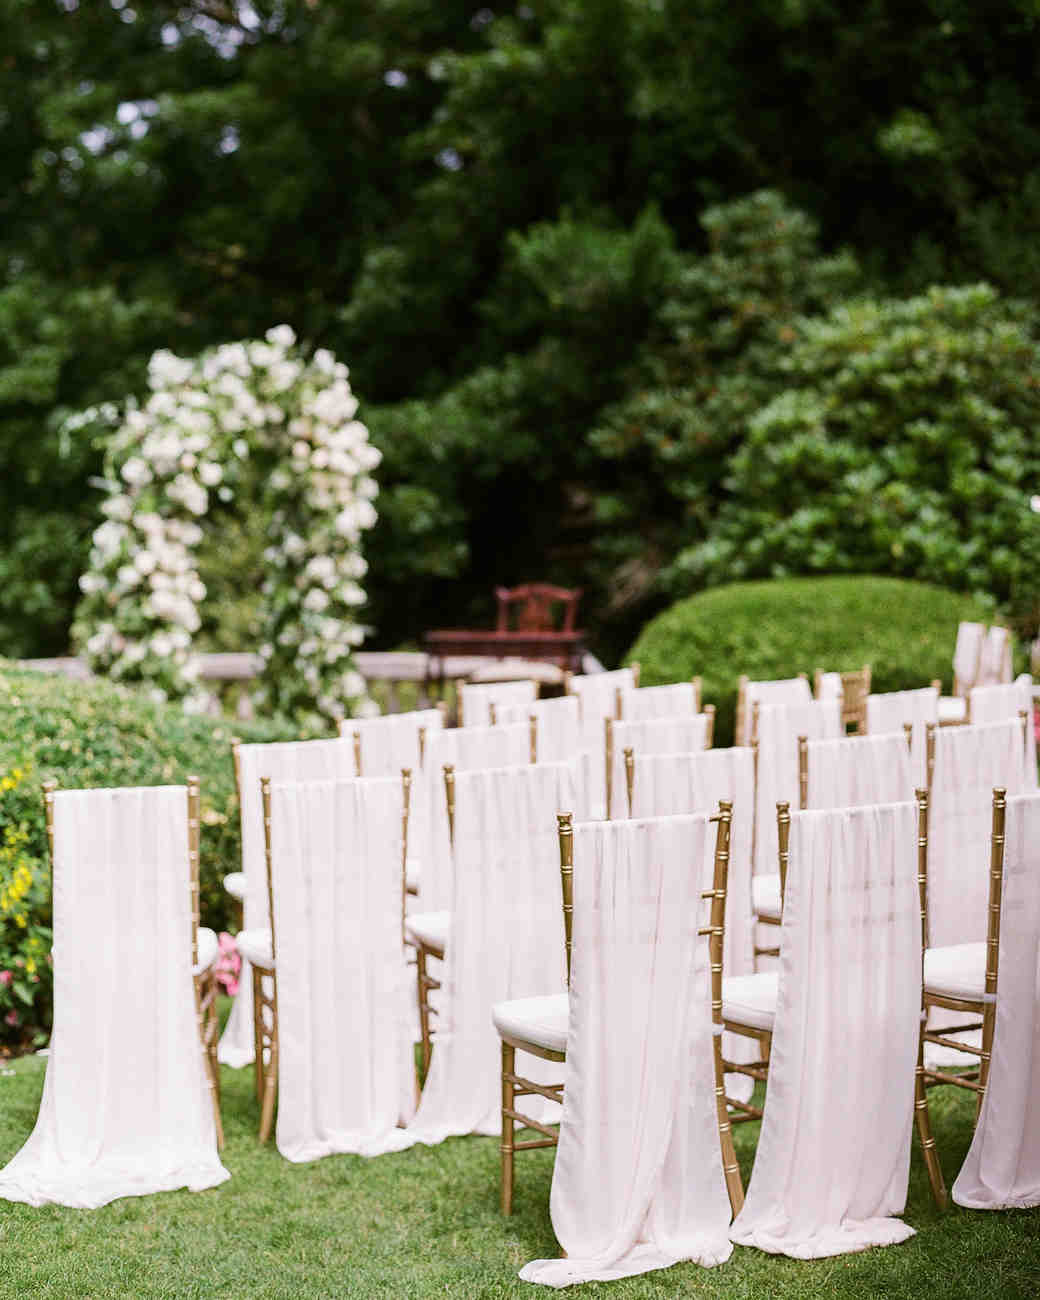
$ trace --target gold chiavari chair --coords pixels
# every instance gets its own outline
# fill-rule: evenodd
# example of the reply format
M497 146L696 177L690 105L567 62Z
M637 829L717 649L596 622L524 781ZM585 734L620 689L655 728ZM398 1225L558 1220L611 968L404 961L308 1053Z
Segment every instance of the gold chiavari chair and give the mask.
M518 1097L537 1095L561 1102L564 1084L543 1085L516 1073L516 1050L550 1061L565 1062L569 1012L569 993L573 944L573 816L559 813L558 826L563 907L563 927L568 991L560 994L500 1003L494 1009L494 1019L501 1040L502 1076L501 1207L503 1215L512 1214L516 1152L558 1146L557 1130L517 1110ZM723 1166L733 1214L743 1205L743 1192L725 1097L721 1040L723 996L722 966L732 803L720 800L718 813L710 819L717 827L712 886L701 898L710 901L709 924L697 933L709 938L710 983L716 1104ZM541 1134L536 1138L517 1142L517 1127Z
M973 1023L924 1030L923 1041L964 1054L966 1072L922 1068L925 1087L945 1083L975 1092L977 1101L976 1116L981 1108L988 1079L996 1013L1004 856L1004 836L1007 790L999 786L993 789L986 941L936 947L927 947L928 933L927 900L927 859L922 857L920 865L920 885L922 893L922 924L925 949L923 973L925 1011L937 1008L978 1017ZM981 1030L981 1046L959 1036Z
M269 929L267 933L257 932L242 946L252 967L256 1094L260 1107L259 1141L266 1144L272 1131L278 1083L279 1028L277 990L277 953L273 888L271 823L271 777L262 777L260 781L262 806ZM405 921L406 867L412 772L405 767L401 773L403 795L401 877L401 924L403 938Z
M458 689L457 720L460 727L473 724L486 725L479 718L481 700L487 700L490 724L495 725L495 708L504 703L531 703L539 699L540 685L535 679L520 678L498 683L461 683ZM466 704L467 697L471 700L468 708ZM475 712L479 715L475 720L472 716ZM530 690L530 698L526 697Z
M219 951L215 932L200 926L201 788L198 776L188 775L187 780L187 806L189 886L191 901L191 959L197 1032L202 1048L207 1087L213 1112L218 1150L224 1150L224 1139L220 1103L220 1079L217 1052L219 1029L217 997L216 962ZM54 852L54 797L59 788L55 780L47 780L43 785L46 830L51 865L53 894Z
M623 815L631 817L634 773L633 763L634 746L622 745L622 764L625 776L627 813L622 814L620 810L620 790L615 790L616 762L618 743L618 729L622 728L622 739L631 737L631 729L624 719L609 719L605 720L606 807L608 819ZM659 749L649 738L659 723L662 728L700 718L704 719L703 750L711 749L713 745L716 710L714 705L709 704L700 712L669 718L665 717L649 719L644 723L635 723L635 727L645 727L643 753L660 753L669 751ZM690 751L679 749L674 752L697 752L691 747Z

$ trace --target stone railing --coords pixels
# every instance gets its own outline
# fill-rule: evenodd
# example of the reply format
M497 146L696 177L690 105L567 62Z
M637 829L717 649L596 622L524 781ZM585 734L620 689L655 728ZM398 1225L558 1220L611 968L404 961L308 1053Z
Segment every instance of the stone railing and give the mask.
M429 656L423 652L358 651L354 656L358 670L374 690L385 712L399 712L403 707L426 707L431 701L431 683L428 674ZM443 679L447 682L466 680L473 676L489 676L504 670L511 676L529 676L545 683L560 682L560 670L551 665L531 661L497 660L475 656L447 656L443 665ZM262 666L259 656L248 652L200 654L200 679L213 684L247 682L258 676ZM20 660L23 667L37 671L57 673L76 679L87 680L93 675L80 657ZM604 668L591 654L585 654L583 664L584 673L601 672ZM245 696L240 703L240 716L248 716L248 700ZM413 699L403 700L400 687L406 684L411 688L408 693Z

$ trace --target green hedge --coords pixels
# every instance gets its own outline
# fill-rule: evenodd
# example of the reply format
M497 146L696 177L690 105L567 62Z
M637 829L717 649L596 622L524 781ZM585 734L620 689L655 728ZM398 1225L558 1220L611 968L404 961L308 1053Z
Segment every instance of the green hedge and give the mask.
M0 1049L24 1046L46 1031L49 1020L50 887L41 783L51 777L63 788L183 783L189 774L198 774L202 786L201 903L203 922L218 930L227 928L232 914L221 878L240 863L239 817L230 747L232 733L251 741L290 739L296 734L286 723L238 723L186 714L178 707L153 702L144 693L98 681L84 682L24 671L0 660Z
M742 583L714 588L677 603L646 625L627 659L640 661L642 684L653 685L703 675L705 701L717 705L716 745L732 744L738 677L744 672L754 679L782 678L822 670L853 670L868 662L872 668L872 689L879 692L913 688L939 677L948 690L952 684L952 657L959 620L992 620L993 608L987 601L916 582L880 577L831 577Z

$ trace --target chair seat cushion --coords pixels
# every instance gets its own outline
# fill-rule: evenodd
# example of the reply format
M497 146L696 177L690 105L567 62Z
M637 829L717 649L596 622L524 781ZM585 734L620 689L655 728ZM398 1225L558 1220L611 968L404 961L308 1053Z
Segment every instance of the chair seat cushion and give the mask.
M940 696L938 703L938 721L942 724L965 722L967 715L967 702L965 698Z
M778 973L773 971L724 978L723 983L723 1019L758 1029L772 1030L774 1024L778 983Z
M269 928L257 928L240 931L236 937L236 945L242 957L258 968L264 970L272 970L275 964L272 954L271 934Z
M200 927L197 933L198 955L198 960L193 969L193 974L197 975L209 969L216 961L219 951L219 942L216 934L212 929Z
M223 878L223 885L226 891L234 898L239 901L244 901L246 890L246 878L244 872L234 872L227 875Z
M563 993L511 1000L496 1004L493 1008L493 1021L498 1032L511 1038L529 1042L544 1049L563 1053L566 1049L569 1013L569 994Z
M780 876L776 875L757 875L752 877L752 901L754 914L760 917L765 916L779 920L781 915L780 900Z
M452 918L451 911L417 913L406 918L406 932L411 938L425 947L437 951L444 952L450 935Z
M986 945L983 941L926 949L924 963L924 984L927 992L949 997L981 1000L985 989Z

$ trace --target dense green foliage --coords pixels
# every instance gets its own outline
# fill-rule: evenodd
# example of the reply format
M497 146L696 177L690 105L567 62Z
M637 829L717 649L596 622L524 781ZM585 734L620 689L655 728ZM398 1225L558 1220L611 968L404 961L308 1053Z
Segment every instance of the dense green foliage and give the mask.
M38 971L27 971L26 963L49 949L50 899L49 865L41 785L48 778L67 788L183 783L189 774L199 775L202 789L201 900L203 922L218 930L227 928L231 913L230 900L220 883L227 872L240 869L240 838L238 809L230 747L232 728L228 722L187 715L178 707L155 704L143 692L99 682L86 683L21 671L0 661L0 894L0 970L15 969L42 976L42 984L26 987L30 1000L14 985L0 984L0 1012L17 1011L19 1024L0 1023L0 1042L21 1041L32 1027L49 1022L49 975L42 960L35 960ZM234 724L234 732L243 739L260 741L294 738L283 729L269 724ZM3 903L20 868L32 878L19 908ZM40 942L29 946L34 934Z
M739 673L760 680L792 677L801 672L856 670L870 663L874 692L916 688L938 678L951 690L953 649L959 620L988 619L991 610L984 602L920 583L868 576L739 583L720 587L680 601L649 623L630 651L629 658L641 664L641 682L651 685L702 676L705 701L716 704L716 745L732 744Z
M805 332L797 322L868 288L878 301L940 283L991 282L998 292L1035 300L1040 282L1035 226L1040 194L1040 109L1034 90L1038 14L1034 0L916 6L873 0L852 11L823 0L732 6L708 0L535 0L510 12L419 0L152 0L148 5L0 0L3 153L0 174L0 650L19 655L63 650L98 500L99 448L62 430L61 412L142 388L145 358L159 345L187 354L288 321L303 339L345 356L384 460L381 520L370 547L370 618L383 645L416 635L422 625L488 617L492 581L543 577L584 584L596 644L609 655L665 600L676 552L709 542L750 417L786 391L820 387L818 371L784 371L784 350ZM967 587L979 578L970 564L956 578ZM896 409L884 436L899 436Z
M890 572L950 586L986 591L1035 620L1036 562L1040 549L1040 515L1030 508L1030 494L1040 482L1040 387L1040 347L1017 311L1002 303L992 289L982 287L940 290L907 301L860 301L800 324L798 341L782 364L787 389L749 419L747 436L730 464L729 495L706 542L680 556L676 568L698 582L814 572Z
M45 1300L95 1297L116 1300L399 1300L520 1300L534 1293L516 1274L526 1261L558 1253L548 1213L554 1151L527 1151L517 1158L515 1213L504 1219L498 1206L499 1139L470 1136L382 1157L332 1156L302 1166L285 1160L272 1143L257 1143L258 1111L252 1070L221 1071L222 1112L227 1143L222 1159L233 1177L217 1189L197 1194L184 1191L121 1200L90 1213L54 1206L5 1205L0 1295ZM807 1262L737 1246L727 1263L709 1270L690 1262L631 1278L583 1286L579 1294L597 1300L851 1300L915 1300L936 1295L952 1300L1034 1300L1040 1286L1040 1210L985 1212L934 1209L915 1143L905 1217L918 1234L902 1245ZM32 1130L42 1089L44 1061L29 1057L0 1072L0 1166L12 1156ZM970 1143L975 1101L964 1089L936 1088L929 1098L938 1151L950 1186ZM761 1125L749 1122L733 1130L744 1182L750 1174Z

